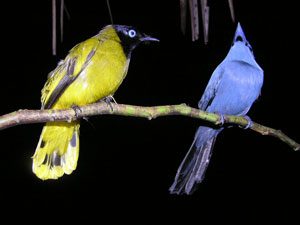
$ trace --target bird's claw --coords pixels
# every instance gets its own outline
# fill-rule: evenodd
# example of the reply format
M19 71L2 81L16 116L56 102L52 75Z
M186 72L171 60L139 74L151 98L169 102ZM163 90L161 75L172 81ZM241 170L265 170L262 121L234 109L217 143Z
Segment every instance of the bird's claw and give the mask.
M99 100L99 102L100 102L104 101L110 108L113 112L114 111L113 104L112 106L111 102L114 102L116 105L117 103L112 95L108 95L110 96L107 96Z
M71 108L74 110L76 118L78 118L79 114L80 112L81 114L82 110L78 105L72 104Z
M244 129L248 129L252 127L253 123L249 116L248 117L247 115L243 117L246 119L247 119L248 123L245 127L239 126L242 127Z
M223 126L225 121L225 116L223 114L219 113L216 114L220 117L220 122L222 122L218 125Z

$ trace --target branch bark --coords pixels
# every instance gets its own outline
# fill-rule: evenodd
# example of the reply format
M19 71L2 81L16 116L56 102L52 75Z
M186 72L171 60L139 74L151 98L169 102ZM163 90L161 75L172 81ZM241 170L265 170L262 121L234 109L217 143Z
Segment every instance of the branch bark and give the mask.
M222 120L218 114L209 113L195 108L190 107L185 104L161 106L145 107L129 105L111 103L110 107L106 102L100 102L83 106L77 111L77 116L72 108L65 109L33 110L20 110L1 116L0 117L0 130L23 124L38 123L56 121L72 121L81 118L91 116L107 114L146 118L150 120L158 117L165 116L178 115L190 117L207 121L216 125L222 124ZM268 135L276 137L288 145L296 151L300 150L300 144L299 144L290 138L281 131L253 122L251 127L249 128L263 135ZM244 117L228 115L224 115L224 122L226 123L238 125L242 127L246 127L249 121Z

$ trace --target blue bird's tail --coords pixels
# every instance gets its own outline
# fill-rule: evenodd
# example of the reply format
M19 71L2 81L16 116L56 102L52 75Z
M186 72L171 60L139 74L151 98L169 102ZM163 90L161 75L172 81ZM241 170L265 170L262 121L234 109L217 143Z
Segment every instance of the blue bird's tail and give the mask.
M184 193L189 195L193 193L197 188L197 184L201 183L204 178L207 167L209 163L212 152L213 145L217 136L222 129L215 129L207 127L200 126L197 131L193 142L188 152L179 167L173 184L172 185L169 190L171 194L184 194Z

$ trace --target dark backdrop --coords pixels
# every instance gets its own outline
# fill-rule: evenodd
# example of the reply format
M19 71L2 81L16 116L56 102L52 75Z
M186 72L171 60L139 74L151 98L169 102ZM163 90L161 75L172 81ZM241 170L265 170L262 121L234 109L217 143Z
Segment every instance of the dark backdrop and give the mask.
M203 122L180 116L160 118L150 121L144 119L114 116L97 116L81 123L80 154L77 171L58 180L40 181L31 171L31 161L43 124L22 125L1 131L1 194L2 214L11 220L20 219L36 223L85 220L110 224L117 220L122 224L127 223L150 224L180 222L212 220L234 221L256 221L260 218L273 220L293 218L298 212L300 155L282 142L272 137L265 137L252 131L235 128L227 129L219 135L209 167L204 181L192 196L177 196L169 194L168 189L172 183L178 167L190 146L197 128ZM133 25L159 39L160 43L139 46L133 53L127 77L114 96L118 103L148 106L185 103L195 108L214 69L224 58L229 50L236 26L231 20L227 1L209 1L211 14L210 20L209 43L204 46L201 26L199 41L191 42L189 16L187 20L187 35L183 36L180 29L179 1L110 1L115 24ZM64 42L58 44L57 56L51 55L51 1L39 1L13 2L2 5L1 88L1 115L20 109L40 109L40 92L46 80L47 75L74 45L94 35L104 26L110 23L106 1L80 1L65 1L72 20L65 19ZM236 17L241 24L248 40L253 47L257 62L265 70L265 81L261 96L248 114L255 121L268 126L280 129L299 142L298 75L298 38L297 5L267 4L261 5L261 1L234 1Z

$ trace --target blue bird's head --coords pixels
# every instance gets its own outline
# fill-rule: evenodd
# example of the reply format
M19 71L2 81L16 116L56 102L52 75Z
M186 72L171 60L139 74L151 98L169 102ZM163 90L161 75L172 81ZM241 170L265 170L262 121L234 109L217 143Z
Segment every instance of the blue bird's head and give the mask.
M227 56L228 59L231 60L235 60L242 61L257 67L262 70L258 64L256 63L252 48L250 44L247 40L245 35L240 24L241 23L238 23L234 37L232 44L232 46Z

